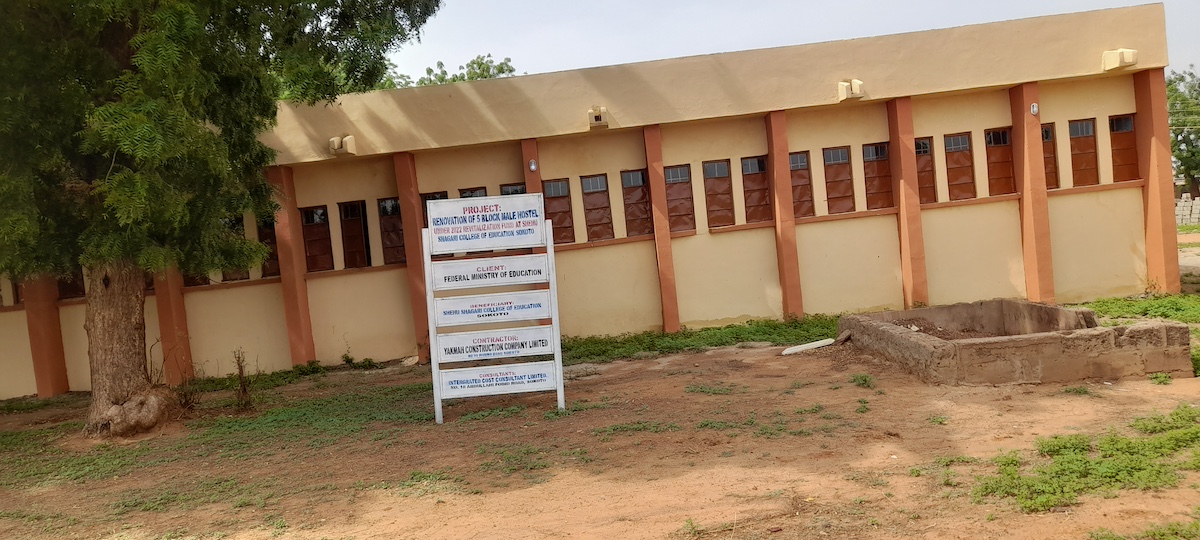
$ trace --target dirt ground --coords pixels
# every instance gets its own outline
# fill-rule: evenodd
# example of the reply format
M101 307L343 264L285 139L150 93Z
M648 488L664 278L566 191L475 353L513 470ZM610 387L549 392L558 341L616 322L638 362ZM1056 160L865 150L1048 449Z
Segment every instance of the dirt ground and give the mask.
M974 338L996 337L997 334L973 330L959 330L948 328L943 328L924 318L907 318L893 321L893 324L901 326L945 340L952 340Z
M1077 433L1100 434L1139 415L1168 411L1200 394L1200 380L1187 378L1162 387L1146 381L1087 382L1093 395L1070 395L1059 385L990 387L929 386L846 345L788 357L777 356L781 348L712 350L705 353L570 367L567 400L586 404L573 414L553 420L544 414L554 408L552 393L468 399L447 407L447 424L409 423L398 429L384 424L318 448L281 443L278 450L237 457L187 453L110 478L0 488L0 538L426 539L431 538L701 538L1028 539L1086 538L1089 531L1103 526L1124 533L1184 517L1200 503L1199 477L1191 472L1174 490L1120 492L1116 498L1083 497L1079 505L1044 514L1023 514L1009 501L971 502L972 476L996 472L986 460L1008 449L1030 450L1037 436ZM428 368L399 366L378 371L330 373L320 385L308 381L283 388L274 399L275 405L371 386L428 382ZM242 486L268 486L271 492L253 501L216 500L181 504L167 495L212 478L236 479ZM81 418L84 410L76 405L0 417L0 431ZM169 452L183 443L193 428L177 423L136 443ZM118 512L113 507L132 493L160 502ZM456 422L466 414L504 407L516 414ZM979 457L983 462L939 467L936 459L957 456ZM862 372L873 376L876 388L856 387L849 378ZM90 442L71 436L55 443L73 450L86 449ZM416 472L441 474L428 482L401 484Z

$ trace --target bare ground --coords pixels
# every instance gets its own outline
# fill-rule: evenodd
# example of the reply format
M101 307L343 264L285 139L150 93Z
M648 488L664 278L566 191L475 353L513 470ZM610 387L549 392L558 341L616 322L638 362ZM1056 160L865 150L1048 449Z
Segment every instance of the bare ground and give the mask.
M238 455L206 454L183 444L197 427L176 423L136 442L175 457L110 478L0 486L0 538L229 538L233 539L558 538L997 538L1082 538L1100 526L1128 533L1162 521L1179 520L1200 503L1197 474L1189 472L1178 488L1160 491L1121 491L1116 498L1083 497L1079 505L1044 514L1022 514L1010 501L971 502L972 476L995 472L986 460L1006 450L1031 448L1036 436L1103 432L1141 415L1167 411L1198 396L1200 379L1185 379L1163 387L1144 381L1087 384L1095 396L1066 395L1060 385L989 387L928 386L845 345L786 358L777 349L718 349L699 354L571 367L566 398L602 406L552 420L553 395L537 394L470 399L448 407L446 424L379 425L324 447L281 440L277 447ZM330 373L321 384L300 383L281 390L262 409L363 387L428 382L428 368L395 368L375 372ZM47 410L0 417L3 432L83 417L84 409L68 404ZM524 405L514 416L455 421L470 412ZM72 436L55 443L69 452L85 451L94 443ZM955 456L976 457L984 462L940 467L935 460ZM848 381L859 372L873 375L876 388L860 388ZM416 471L441 474L427 481L403 483ZM210 485L215 480L238 485L240 491L225 493ZM209 415L225 415L227 410L207 409ZM220 492L206 500L205 489Z

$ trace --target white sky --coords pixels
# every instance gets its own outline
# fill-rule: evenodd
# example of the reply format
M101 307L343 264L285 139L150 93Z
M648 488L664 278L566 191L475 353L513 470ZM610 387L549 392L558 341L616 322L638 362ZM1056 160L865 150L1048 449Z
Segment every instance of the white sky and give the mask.
M441 9L424 27L420 43L410 43L391 56L400 71L416 78L441 59L451 71L479 54L491 53L497 60L509 56L518 72L531 74L676 57L873 36L1147 3L1132 0L681 0L445 0ZM1166 7L1170 69L1184 69L1190 64L1200 64L1200 33L1194 25L1200 20L1200 0L1163 0Z

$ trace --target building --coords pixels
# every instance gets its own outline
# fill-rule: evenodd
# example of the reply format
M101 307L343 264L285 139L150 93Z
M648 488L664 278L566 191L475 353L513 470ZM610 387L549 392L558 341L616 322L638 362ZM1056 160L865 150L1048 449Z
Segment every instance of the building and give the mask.
M215 376L231 372L233 350L241 348L256 368L269 372L314 359L336 363L343 353L383 360L417 354L427 329L423 280L419 240L423 199L542 192L555 227L563 330L568 335L609 334L719 325L757 318L889 309L1005 297L1064 303L1153 290L1179 291L1164 76L1167 60L1163 6L1147 5L889 36L692 57L485 81L344 96L336 106L281 104L278 127L264 138L279 154L267 177L279 188L283 210L268 227L247 216L245 232L277 247L277 256L262 267L189 281L176 274L160 277L146 309L149 355L172 382L196 371ZM7 281L0 283L1 397L89 389L82 299L59 298L80 292L42 282L25 284L24 300Z

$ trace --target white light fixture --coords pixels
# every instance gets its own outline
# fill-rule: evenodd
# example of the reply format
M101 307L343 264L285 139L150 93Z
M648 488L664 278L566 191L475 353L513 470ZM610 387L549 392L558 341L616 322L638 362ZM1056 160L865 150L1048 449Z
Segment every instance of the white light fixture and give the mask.
M1038 115L1039 111L1039 107L1038 103L1035 102L1030 105L1030 113L1035 116Z
M533 159L530 159L528 165L529 169L532 173L537 171L538 167L537 161Z

